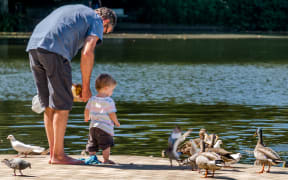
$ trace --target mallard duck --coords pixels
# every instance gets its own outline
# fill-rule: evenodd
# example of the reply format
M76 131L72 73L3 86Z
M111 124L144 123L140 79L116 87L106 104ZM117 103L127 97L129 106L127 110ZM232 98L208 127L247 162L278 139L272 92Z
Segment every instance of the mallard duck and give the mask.
M237 153L233 154L230 154L231 157L224 159L225 163L228 163L230 167L230 164L234 164L240 161L241 157L242 157L241 153ZM214 144L213 148L218 149L220 149L222 144L223 144L222 140L216 140L218 141Z
M177 126L177 127L173 129L173 131L168 140L168 148L166 150L162 151L162 157L163 157L165 153L168 157L170 162L170 166L172 167L172 160L175 159L178 163L180 166L180 154L182 153L177 152L177 151L179 144L183 142L190 133L191 133L192 129L185 132L181 137L181 131L180 127Z
M181 145L179 147L177 150L177 151L183 153L181 154L191 156L196 153L200 151L200 138L197 138L195 139L190 139L190 140L185 142ZM208 135L206 132L206 129L202 129L204 128L200 129L199 134L200 137L203 136L204 138L205 145L206 147L210 146L211 142L210 138L212 138L212 135ZM216 136L217 138L219 137L217 136Z
M257 173L263 173L265 165L267 165L269 166L266 172L270 172L270 169L271 165L276 165L283 162L280 157L275 151L268 147L265 147L263 143L262 130L263 129L259 128L256 131L255 136L258 136L258 139L257 144L254 150L254 155L256 159L257 162L262 165L262 169Z
M196 144L194 139L189 139L191 140L187 141L181 145L179 147L177 150L177 152L179 152L184 155L191 156L200 151L200 148L198 148L197 144Z
M232 156L233 153L226 150L220 147L214 148L208 147L206 151L210 152L214 152L219 155L220 155L222 160L224 160L225 163L231 163L236 161ZM217 136L213 134L211 141L211 145L214 144L216 137Z
M197 158L199 151L200 153L200 150L195 143L193 139L192 139L189 141L191 146L186 150L189 152L185 153L189 155L189 157L181 161L182 165L189 165L191 166L191 170L193 171L197 169L196 160L196 156Z
M199 138L194 139L194 141L198 148L200 148L200 144L202 136L204 138L204 142L206 143L205 138L205 133L207 137L207 135L208 135L206 131L206 129L202 128L199 130ZM204 146L209 147L207 145Z
M191 166L191 170L193 171L198 169L196 163L196 159L199 154L199 152L195 153L191 156L181 161L181 165L189 165Z
M218 142L218 138L219 138L216 134L212 134L208 135L205 131L204 136L204 141L207 145L209 148L213 148L214 145L217 140Z
M213 152L205 152L205 144L204 139L201 139L200 145L201 151L196 158L196 165L197 165L199 169L205 169L205 176L203 177L207 178L208 170L211 170L212 172L212 177L214 177L214 174L216 170L220 169L223 165L224 162L219 155Z

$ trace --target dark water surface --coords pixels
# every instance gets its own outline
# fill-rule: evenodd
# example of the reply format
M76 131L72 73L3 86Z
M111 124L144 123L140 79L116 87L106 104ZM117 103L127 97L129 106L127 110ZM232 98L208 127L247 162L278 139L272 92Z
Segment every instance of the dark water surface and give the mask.
M223 146L227 149L234 152L241 152L243 156L241 163L251 163L255 160L252 152L256 144L256 139L253 135L257 127L263 127L265 144L277 151L283 159L288 160L288 139L287 135L288 125L288 82L288 39L197 39L181 40L105 39L104 44L96 49L96 61L92 78L93 82L97 75L104 72L112 74L118 82L113 97L117 104L117 115L122 127L115 129L115 146L112 150L113 154L149 155L160 156L161 152L167 145L168 136L175 125L180 125L185 132L189 128L195 129L189 138L196 138L200 128L206 128L209 133L217 133L223 141ZM0 153L15 153L6 139L7 135L12 134L18 139L26 143L47 147L47 142L45 134L42 116L31 111L31 100L36 92L29 66L28 58L25 52L25 45L28 39L0 39L0 141ZM84 149L87 140L88 126L83 120L84 103L75 103L70 116L65 141L66 152L73 154L79 154ZM72 62L73 82L81 82L78 56Z

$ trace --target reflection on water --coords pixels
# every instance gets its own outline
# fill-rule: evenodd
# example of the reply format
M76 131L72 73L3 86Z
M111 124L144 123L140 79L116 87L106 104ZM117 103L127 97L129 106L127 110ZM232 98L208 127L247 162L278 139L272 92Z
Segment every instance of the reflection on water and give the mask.
M234 152L241 152L244 156L241 162L246 163L251 163L254 159L252 152L256 144L257 140L253 135L257 127L263 127L265 144L271 147L275 150L280 153L282 158L288 158L287 149L287 144L288 140L287 133L287 109L270 106L264 106L251 107L239 105L229 105L225 104L205 105L188 103L178 104L171 102L160 103L152 102L135 103L123 102L117 102L118 117L122 127L115 129L115 146L112 151L113 154L149 155L156 156L160 156L161 150L167 146L167 140L171 130L176 125L181 126L184 131L190 128L195 129L188 139L197 137L200 128L206 128L209 133L217 133L224 142L224 147ZM5 139L8 134L14 134L18 139L22 141L47 147L47 142L41 115L37 115L30 110L30 101L5 101L0 103L0 129L0 136L4 141L0 146L0 153L16 153L11 148L10 143ZM66 152L74 154L79 154L84 149L87 140L88 124L84 122L83 117L84 103L76 103L69 118L69 123L65 139Z
M107 72L113 75L118 82L118 85L113 96L117 104L119 121L121 122L121 127L115 130L116 135L115 139L116 145L112 150L112 154L127 154L160 156L160 151L167 146L167 138L175 125L180 125L184 131L193 127L193 132L189 138L196 137L200 128L206 128L209 133L217 133L224 142L224 147L235 152L240 152L244 154L243 163L251 163L254 159L252 152L257 140L253 135L257 127L264 127L264 143L271 147L287 160L288 143L287 132L287 110L288 98L287 93L288 61L288 40L261 40L257 39L241 40L106 40L104 45L96 50L96 63L92 80L94 81L98 73ZM0 137L3 141L0 145L0 153L15 153L6 139L8 134L13 134L21 141L48 147L41 115L31 112L30 101L36 92L29 68L29 63L25 51L24 40L17 42L6 40L6 42L0 41L0 47L5 46L0 52ZM84 103L76 103L71 113L65 140L66 152L77 154L85 147L89 125L83 121ZM72 61L73 75L73 82L80 82L79 56Z

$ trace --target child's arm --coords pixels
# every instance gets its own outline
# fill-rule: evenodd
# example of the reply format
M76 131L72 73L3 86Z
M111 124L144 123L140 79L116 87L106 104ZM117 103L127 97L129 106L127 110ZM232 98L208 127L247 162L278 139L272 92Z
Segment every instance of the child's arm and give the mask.
M113 113L109 113L110 120L111 119L114 123L118 128L120 125L120 124L117 118L117 116L115 112L111 112Z
M90 120L89 115L89 110L85 108L84 115L84 121L87 122Z

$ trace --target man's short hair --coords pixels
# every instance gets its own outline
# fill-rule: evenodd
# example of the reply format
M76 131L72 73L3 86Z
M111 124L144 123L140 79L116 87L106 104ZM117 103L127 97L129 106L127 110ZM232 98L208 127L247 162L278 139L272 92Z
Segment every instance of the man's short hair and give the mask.
M95 10L98 15L101 16L102 19L108 19L110 20L110 24L112 24L115 28L117 21L117 16L115 12L111 9L106 7L102 7L98 8Z

